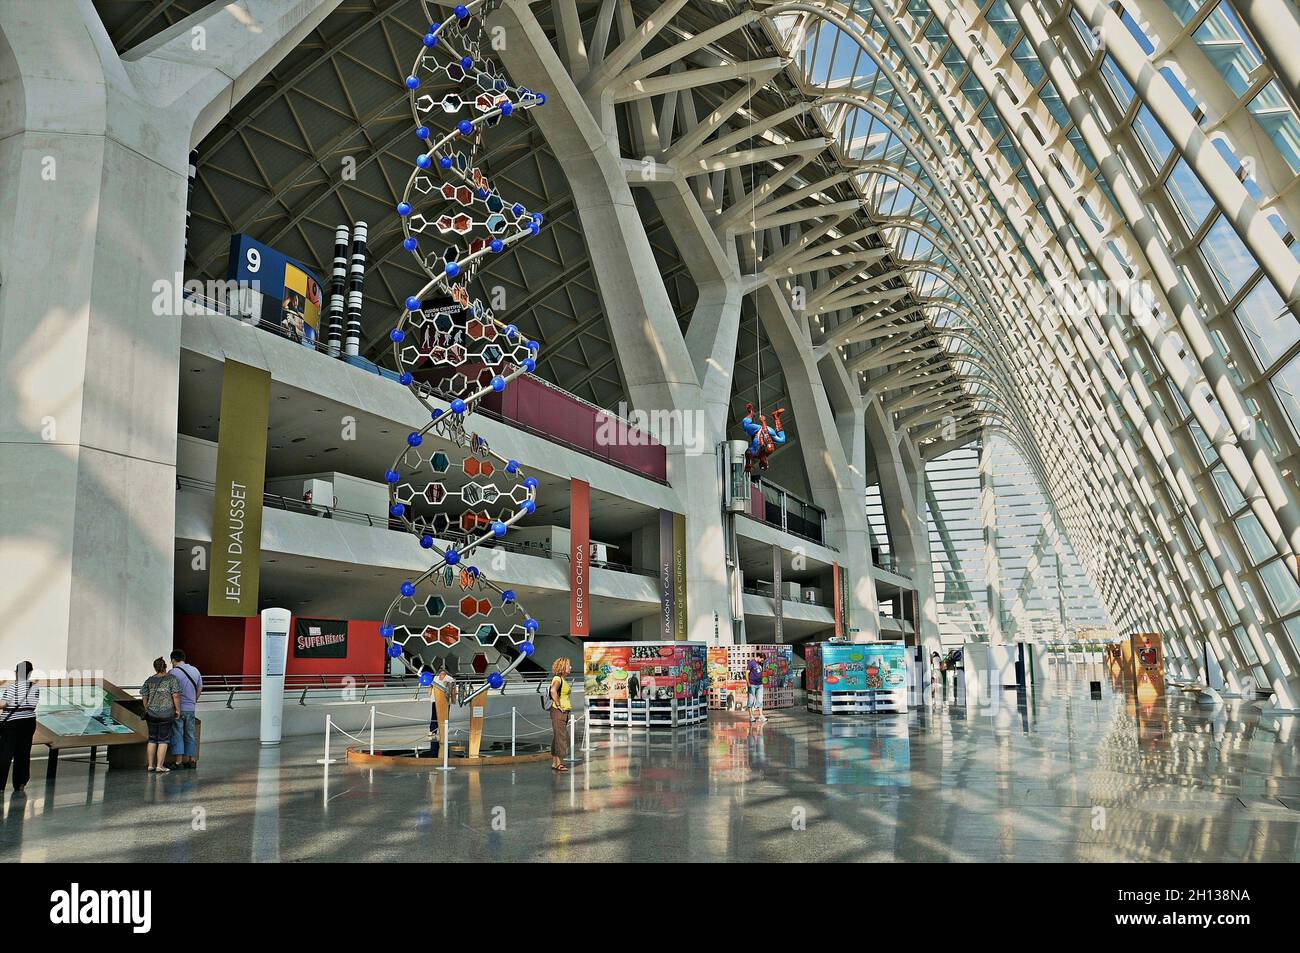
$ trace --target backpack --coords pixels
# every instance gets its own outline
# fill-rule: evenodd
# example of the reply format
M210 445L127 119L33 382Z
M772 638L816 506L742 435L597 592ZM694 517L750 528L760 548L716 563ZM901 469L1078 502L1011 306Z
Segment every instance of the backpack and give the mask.
M539 683L538 690L542 707L544 711L548 711L554 706L551 698L550 689L554 681L554 676L545 682Z

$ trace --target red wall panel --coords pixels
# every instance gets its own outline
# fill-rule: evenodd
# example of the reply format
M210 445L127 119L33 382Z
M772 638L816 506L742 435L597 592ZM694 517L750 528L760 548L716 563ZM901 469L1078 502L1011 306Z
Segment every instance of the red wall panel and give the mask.
M237 675L258 676L260 667L260 618L216 618L199 615L176 615L175 643L203 673L211 675ZM378 635L379 621L348 620L348 655L341 659L295 659L290 648L285 672L290 675L338 675L380 674L385 671L384 641Z

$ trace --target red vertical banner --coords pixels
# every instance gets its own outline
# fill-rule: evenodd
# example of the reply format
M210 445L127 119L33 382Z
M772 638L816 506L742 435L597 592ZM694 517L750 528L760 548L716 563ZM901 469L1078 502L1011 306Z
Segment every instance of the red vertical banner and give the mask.
M570 510L570 628L572 637L586 637L590 635L589 605L590 571L590 485L584 481L575 479L570 482L571 497Z
M843 616L841 569L837 561L833 565L834 611L834 632L836 639L843 636L843 626L842 622Z

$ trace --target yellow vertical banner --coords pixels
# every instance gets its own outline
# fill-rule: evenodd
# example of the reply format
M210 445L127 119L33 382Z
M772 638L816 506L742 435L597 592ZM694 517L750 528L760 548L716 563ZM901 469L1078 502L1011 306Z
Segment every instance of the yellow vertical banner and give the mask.
M212 520L212 545L209 562L208 615L248 617L258 614L261 528L271 379L268 371L227 360L224 366L221 397L215 489Z
M674 640L684 641L688 640L687 592L686 518L684 514L674 513L672 526L673 546L674 627L673 632Z

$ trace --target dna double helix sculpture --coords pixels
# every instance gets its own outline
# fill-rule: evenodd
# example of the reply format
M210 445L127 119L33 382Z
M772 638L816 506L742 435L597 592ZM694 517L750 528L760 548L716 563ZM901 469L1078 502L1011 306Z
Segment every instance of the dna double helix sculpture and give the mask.
M539 232L543 216L501 196L477 164L484 129L546 103L544 94L512 85L485 53L489 43L483 19L495 0L480 0L455 7L451 20L432 22L428 0L421 1L429 27L406 83L417 137L424 145L397 206L404 246L428 281L404 301L405 308L389 336L401 383L429 409L429 422L409 435L384 477L389 487L389 510L394 526L415 535L434 560L428 569L402 583L379 628L392 658L420 644L453 646L468 637L489 648L505 637L519 653L458 700L463 706L485 691L502 687L506 675L532 654L537 624L510 591L493 582L475 561L482 547L506 536L509 528L535 511L538 483L516 460L502 455L473 430L469 419L485 397L503 392L515 379L534 370L539 348L469 290L482 261Z

